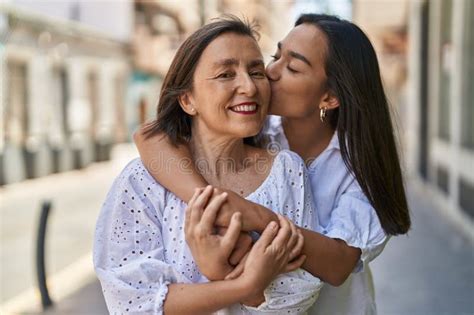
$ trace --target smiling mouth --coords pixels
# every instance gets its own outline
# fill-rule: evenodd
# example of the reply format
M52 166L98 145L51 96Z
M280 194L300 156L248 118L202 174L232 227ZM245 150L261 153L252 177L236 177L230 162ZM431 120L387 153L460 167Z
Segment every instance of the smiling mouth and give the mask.
M258 105L255 103L251 103L247 104L241 104L230 107L230 110L236 113L245 115L249 115L257 113Z

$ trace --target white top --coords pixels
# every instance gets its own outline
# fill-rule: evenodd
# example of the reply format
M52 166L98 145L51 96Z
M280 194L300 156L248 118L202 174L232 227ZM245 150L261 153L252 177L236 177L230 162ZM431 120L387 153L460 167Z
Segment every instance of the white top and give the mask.
M325 284L316 303L309 313L321 315L329 314L333 315L344 314L376 314L373 281L368 263L379 255L387 242L388 238L381 225L375 210L371 205L355 179L346 167L341 156L338 138L336 133L326 149L309 165L308 169L319 225L317 231L329 237L344 240L349 246L361 248L361 258L355 270L342 286L336 287ZM285 136L280 116L269 116L265 125L265 133L271 138L271 149L289 149L288 141Z
M111 314L133 313L162 314L164 300L170 283L200 283L209 281L200 273L185 240L184 231L185 203L154 180L138 158L129 163L115 181L106 199L98 219L94 243L94 265L102 287L108 309ZM267 207L286 216L298 225L313 229L317 228L318 220L313 209L311 190L306 188L309 183L304 163L298 155L289 151L281 151L276 156L269 174L264 181L247 199ZM281 275L271 283L265 292L266 302L256 308L247 307L237 304L219 312L223 314L301 314L310 308L316 299L322 284L318 279L300 269L294 272Z

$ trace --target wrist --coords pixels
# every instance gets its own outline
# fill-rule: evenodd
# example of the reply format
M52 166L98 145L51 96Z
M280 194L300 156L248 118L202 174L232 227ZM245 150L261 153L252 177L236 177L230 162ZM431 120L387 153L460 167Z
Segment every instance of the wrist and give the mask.
M242 299L241 304L252 307L256 307L260 306L264 301L265 303L265 297L263 292L260 292L260 293L245 300L243 300Z
M255 287L252 282L247 280L246 277L240 276L240 277L230 280L224 280L230 283L228 285L234 287L236 291L235 294L239 297L239 301L247 301L253 299L255 296L259 291L255 290Z
M272 211L268 209L267 208L257 204L254 204L254 208L255 208L253 212L256 214L256 220L253 221L256 223L252 230L254 230L258 232L258 233L262 233L270 222L272 221L279 222L279 220L276 214Z
M214 281L223 280L233 269L232 265L227 264L226 265L218 266L213 266L210 268L205 269L199 271L210 281Z

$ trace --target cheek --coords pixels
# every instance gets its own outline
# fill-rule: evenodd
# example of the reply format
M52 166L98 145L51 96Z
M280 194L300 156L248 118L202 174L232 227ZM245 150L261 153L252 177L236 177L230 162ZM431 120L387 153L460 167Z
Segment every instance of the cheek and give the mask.
M200 108L202 112L203 111L210 113L215 112L213 113L217 114L222 111L223 107L228 103L232 96L232 88L223 84L216 84L210 83L208 84L203 84L195 87L195 96L196 106Z
M290 117L304 117L313 111L313 108L317 102L317 93L315 89L317 90L313 81L301 76L299 77L287 75L288 76L282 76L279 81L273 83L271 105L270 109L272 114Z
M267 80L260 80L255 82L258 90L260 100L258 100L262 103L261 105L267 108L270 100L271 91L270 82Z

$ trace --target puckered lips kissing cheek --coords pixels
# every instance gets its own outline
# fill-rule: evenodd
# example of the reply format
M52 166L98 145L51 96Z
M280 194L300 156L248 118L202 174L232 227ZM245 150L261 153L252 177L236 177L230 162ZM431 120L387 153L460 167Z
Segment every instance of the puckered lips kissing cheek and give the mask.
M254 102L243 102L238 104L230 106L229 110L235 113L243 115L253 115L257 113L259 108L259 107L258 103Z

